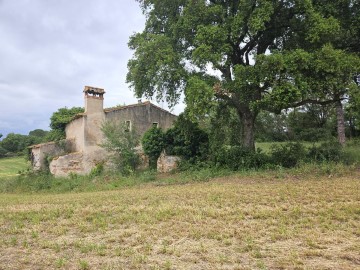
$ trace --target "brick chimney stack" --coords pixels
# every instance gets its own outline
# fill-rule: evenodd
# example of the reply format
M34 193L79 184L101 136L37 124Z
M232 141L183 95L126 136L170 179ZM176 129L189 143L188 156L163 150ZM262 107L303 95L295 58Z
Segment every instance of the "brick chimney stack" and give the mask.
M95 113L103 113L103 102L104 98L103 96L105 93L104 89L89 86L85 86L84 90L85 108L85 112L87 115Z

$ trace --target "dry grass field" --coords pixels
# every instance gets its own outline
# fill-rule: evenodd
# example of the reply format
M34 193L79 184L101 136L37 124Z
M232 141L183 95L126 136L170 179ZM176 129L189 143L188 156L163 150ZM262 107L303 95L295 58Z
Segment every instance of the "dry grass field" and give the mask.
M233 176L215 179L208 182L165 186L149 184L112 191L85 193L17 195L0 194L0 269L344 269L360 269L360 175L357 171L351 175L338 177L316 177L306 179L292 178L277 179L270 177L251 176L247 177Z

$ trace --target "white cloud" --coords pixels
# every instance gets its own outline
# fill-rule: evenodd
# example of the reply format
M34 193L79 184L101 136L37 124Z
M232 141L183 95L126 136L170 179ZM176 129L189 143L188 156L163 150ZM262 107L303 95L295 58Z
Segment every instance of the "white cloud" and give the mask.
M143 29L145 20L136 1L122 0L78 0L74 1L62 0L0 0L0 96L0 133L16 132L25 134L34 129L39 128L48 129L50 115L60 107L83 106L82 90L85 85L104 87L107 93L105 97L105 106L112 106L125 103L129 104L137 101L125 82L128 61L131 57L132 52L128 49L127 44L130 35ZM181 104L175 112L180 112L183 106Z

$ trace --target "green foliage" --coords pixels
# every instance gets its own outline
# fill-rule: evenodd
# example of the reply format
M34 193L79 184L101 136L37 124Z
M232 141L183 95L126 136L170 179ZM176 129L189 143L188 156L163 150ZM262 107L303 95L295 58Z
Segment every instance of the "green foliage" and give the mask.
M37 129L30 131L28 135L31 136L39 138L44 138L48 133L48 131L45 131L41 129Z
M79 107L75 107L71 108L64 107L53 113L50 119L50 126L52 130L55 130L49 134L47 138L51 140L56 139L54 140L64 139L65 137L65 129L67 124L72 121L77 114L82 113L84 112L84 108Z
M46 142L46 137L48 136L49 132L50 131L45 131L41 129L36 129L29 132L28 137L29 145L33 145L38 144L45 142Z
M314 162L310 161L308 157L304 160L309 163L302 163L294 168L288 169L270 164L271 159L269 157L257 158L254 163L246 161L246 157L243 150L236 147L240 157L237 161L235 156L229 164L235 167L230 169L225 158L221 157L224 165L219 164L216 166L210 162L201 162L191 163L186 161L181 163L181 172L165 176L167 177L157 175L156 171L149 170L142 172L137 172L130 176L124 176L117 172L101 172L101 165L96 168L93 174L82 176L74 174L66 178L58 178L46 173L35 173L31 171L22 172L20 176L14 177L14 172L10 178L3 174L0 183L0 193L54 193L77 192L83 192L120 189L126 187L138 186L151 181L153 185L169 185L208 181L213 178L228 176L234 174L233 170L238 170L237 174L244 178L255 175L256 179L272 177L281 178L300 176L304 178L308 177L327 176L339 176L351 174L356 175L358 166L352 162L344 164L343 162L325 161ZM348 150L352 150L356 156L357 165L360 163L359 148L359 143L355 142L351 142L351 147L345 151L348 156ZM259 167L243 168L241 164L264 164ZM257 157L253 153L248 152L250 157ZM22 166L18 167L24 168L24 159L22 159ZM2 162L7 159L3 159L0 163L1 168ZM11 160L11 166L15 162ZM261 151L260 157L264 155Z
M7 150L2 147L0 143L0 158L5 157L7 152Z
M209 138L209 148L211 152L215 152L219 149L225 145L233 146L234 145L242 145L241 137L242 129L241 122L237 114L236 110L232 108L227 106L220 101L211 111L208 116L205 120L209 122L208 126Z
M96 164L96 166L94 168L93 167L90 173L90 177L94 177L99 176L104 172L104 163L103 162Z
M13 133L9 133L6 138L4 138L1 142L2 147L7 151L12 152L18 152L25 148L25 136L23 135Z
M357 137L357 139L353 139L349 140L343 149L343 159L345 159L347 165L348 164L360 164L360 141Z
M136 168L140 161L136 148L139 144L139 137L134 129L128 130L128 129L125 123L115 122L110 122L108 121L103 124L101 129L104 135L105 139L104 143L101 146L110 152L113 164L115 165L116 169L126 175L131 174L136 170Z
M337 19L339 31L337 31L336 35L331 41L332 45L337 48L352 52L359 52L360 50L358 45L360 44L360 5L359 1L351 1L335 0L333 1L319 0L314 2L314 8L323 14L323 18L331 18L331 20ZM320 27L325 28L324 23Z
M349 129L348 134L351 138L352 137L360 136L360 93L359 89L353 89L350 92L348 103L345 104L345 115L346 119L349 124Z
M308 105L300 109L296 109L289 113L287 119L289 134L289 138L293 140L306 141L314 142L327 140L332 137L332 133L336 131L335 123L331 120L335 118L334 113L332 106Z
M34 142L32 137L24 135L12 133L9 133L1 142L1 147L6 151L10 153L16 154L20 154L29 146Z
M192 160L193 163L197 160L203 160L207 158L209 143L208 135L205 131L200 128L198 124L193 122L186 118L184 114L180 114L178 118L174 124L174 127L166 131L165 136L165 148L167 154L180 156L187 160Z
M258 116L255 123L255 137L257 142L276 142L285 141L289 139L288 129L288 119L287 114L283 113L279 114L270 113L263 110Z
M250 118L249 104L260 94L258 74L249 62L249 54L263 54L274 39L285 32L268 34L269 30L275 26L274 14L281 14L288 9L285 5L275 7L275 5L263 2L252 9L247 0L236 4L231 1L218 2L196 1L179 1L164 5L157 0L139 1L147 18L145 30L131 37L129 47L135 51L134 58L129 61L127 80L131 85L138 97L155 95L159 98L165 97L173 103L178 99L180 92L185 91L189 113L192 117L205 113L217 98L240 110L243 117ZM272 38L268 40L254 39L249 37L261 34ZM220 77L208 72L209 66L220 74ZM244 49L240 49L239 44L245 44ZM231 69L237 71L231 77ZM245 73L249 81L243 80ZM288 17L285 24L289 24ZM279 25L277 29L282 29Z
M3 192L15 193L16 192L23 192L27 193L34 192L58 192L71 191L82 185L85 178L81 179L82 184L78 179L69 178L65 179L61 178L56 178L50 174L46 172L37 173L35 172L29 171L18 176L6 179L2 179L0 183L0 191ZM89 180L86 182L90 182Z
M156 169L157 165L157 160L159 157L164 148L165 144L164 143L164 134L161 129L156 127L152 127L144 133L144 134L141 141L143 149L145 153L149 158L149 164L150 168L152 168Z
M233 170L242 170L255 169L268 166L269 164L269 157L259 149L255 152L243 147L239 146L234 146L228 147L224 146L216 152L214 159L215 164L218 166L227 168Z
M304 161L306 156L306 148L300 143L286 143L288 144L281 145L277 145L275 144L271 146L270 152L271 160L275 165L279 165L286 168L289 168L297 166L300 162Z
M178 100L180 93L184 91L189 114L192 119L197 119L200 115L208 114L219 101L235 110L242 126L240 144L254 150L254 122L260 110L270 110L278 113L283 109L302 105L309 103L330 102L343 97L347 94L358 57L347 53L355 49L346 46L342 39L358 45L359 20L353 16L360 14L357 1L270 1L228 1L174 1L165 5L159 0L138 0L147 18L144 31L130 37L129 47L134 50L134 58L129 61L127 80L131 85L137 96L165 98L172 104Z
M47 134L44 139L45 142L55 141L59 141L64 139L66 136L65 131L57 129L58 130L53 130L52 128Z
M324 162L324 161L339 162L343 160L344 155L343 151L343 147L338 142L328 141L330 142L325 142L318 146L313 146L309 149L308 156L309 160Z
M308 84L311 91L315 91L311 94L317 95L322 99L333 99L336 97L341 97L349 92L349 89L357 87L356 86L353 80L353 74L359 71L360 65L360 60L358 56L347 53L344 51L334 49L332 46L326 45L311 55L311 64L308 70L305 71L306 77L303 78Z

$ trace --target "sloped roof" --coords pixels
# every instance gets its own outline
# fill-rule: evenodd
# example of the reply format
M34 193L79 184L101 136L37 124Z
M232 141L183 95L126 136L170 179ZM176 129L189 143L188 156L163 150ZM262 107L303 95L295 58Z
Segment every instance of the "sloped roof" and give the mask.
M104 94L105 92L105 90L101 88L89 86L85 86L83 92L87 92L93 94L95 93L100 94Z
M149 105L157 109L168 113L174 116L176 116L176 115L156 105L155 105L149 101L144 101L146 102L142 102L134 104L121 106L109 108L104 109L104 111L105 113L117 111L130 108L142 106L146 106Z
M34 145L31 145L26 148L32 149L30 148L39 148L43 146L49 145L53 145L57 143L53 141L50 142L47 142Z

